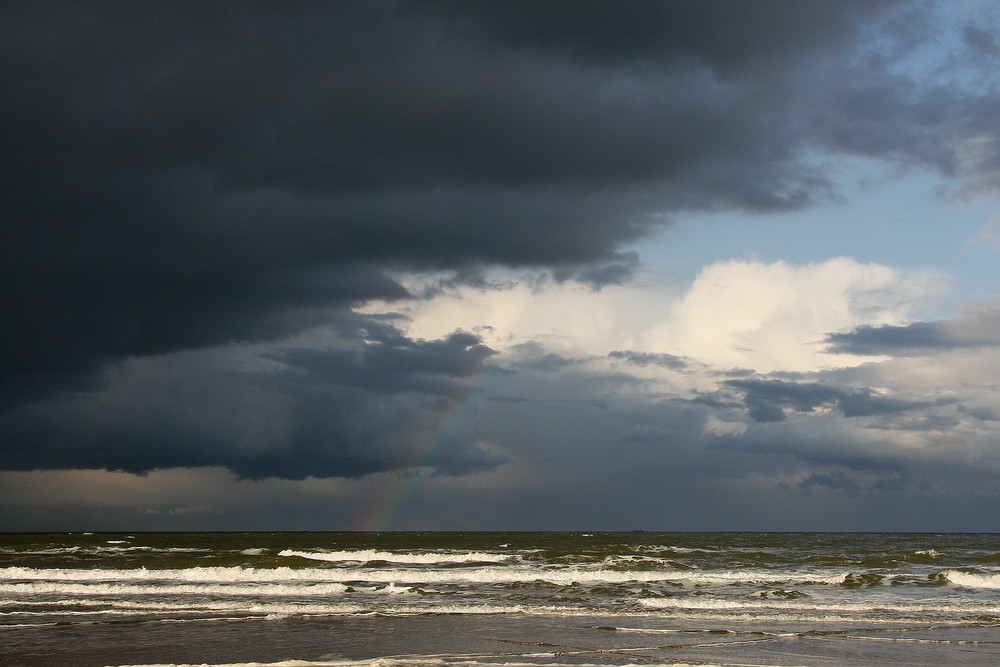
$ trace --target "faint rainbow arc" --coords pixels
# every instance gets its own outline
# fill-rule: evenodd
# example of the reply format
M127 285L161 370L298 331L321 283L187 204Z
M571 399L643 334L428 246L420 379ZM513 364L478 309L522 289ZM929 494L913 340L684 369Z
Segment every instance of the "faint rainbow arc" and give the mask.
M401 468L407 470L429 465L444 449L454 435L467 425L475 414L481 396L485 394L493 379L499 374L497 370L488 366L475 375L453 404L436 417L434 426L425 437L419 439L411 448ZM380 500L369 509L358 523L360 531L384 531L394 529L409 499L413 497L422 478L406 472L388 475L388 480L379 496Z

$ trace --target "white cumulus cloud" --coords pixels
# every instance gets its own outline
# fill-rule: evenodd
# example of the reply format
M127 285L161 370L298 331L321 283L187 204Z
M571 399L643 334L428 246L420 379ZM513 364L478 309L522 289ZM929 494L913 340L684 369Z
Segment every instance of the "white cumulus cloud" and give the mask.
M723 261L704 267L686 294L665 309L667 317L645 335L645 348L693 358L721 367L744 367L763 372L780 371L809 371L861 362L859 358L824 353L823 336L827 333L862 325L878 325L910 321L941 294L948 284L944 276L935 272L905 273L891 267L841 257L799 266L785 262Z

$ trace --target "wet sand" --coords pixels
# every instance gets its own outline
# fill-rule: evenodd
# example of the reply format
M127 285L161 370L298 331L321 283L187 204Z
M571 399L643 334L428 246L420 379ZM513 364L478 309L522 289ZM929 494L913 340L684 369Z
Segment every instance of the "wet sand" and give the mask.
M759 624L721 628L680 627L638 618L622 631L622 617L474 616L419 615L406 617L320 618L112 622L67 624L57 628L6 627L0 634L0 653L3 665L31 667L178 664L209 665L277 662L295 660L318 664L349 664L416 665L663 665L686 664L787 666L964 665L975 667L1000 664L1000 639L995 628L932 628L764 627Z

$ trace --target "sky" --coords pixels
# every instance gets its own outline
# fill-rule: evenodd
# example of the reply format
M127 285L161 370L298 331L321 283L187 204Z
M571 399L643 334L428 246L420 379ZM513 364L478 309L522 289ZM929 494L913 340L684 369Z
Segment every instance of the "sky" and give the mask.
M362 2L0 3L0 233L0 530L635 530L1000 531L1000 9L991 1L478 1L369 0Z

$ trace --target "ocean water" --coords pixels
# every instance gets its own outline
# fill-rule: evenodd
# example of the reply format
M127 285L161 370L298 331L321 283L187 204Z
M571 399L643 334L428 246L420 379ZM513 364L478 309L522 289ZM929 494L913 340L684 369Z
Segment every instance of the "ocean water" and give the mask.
M635 533L242 533L0 534L0 665L338 665L391 667L395 665L882 665L1000 665L1000 534Z

